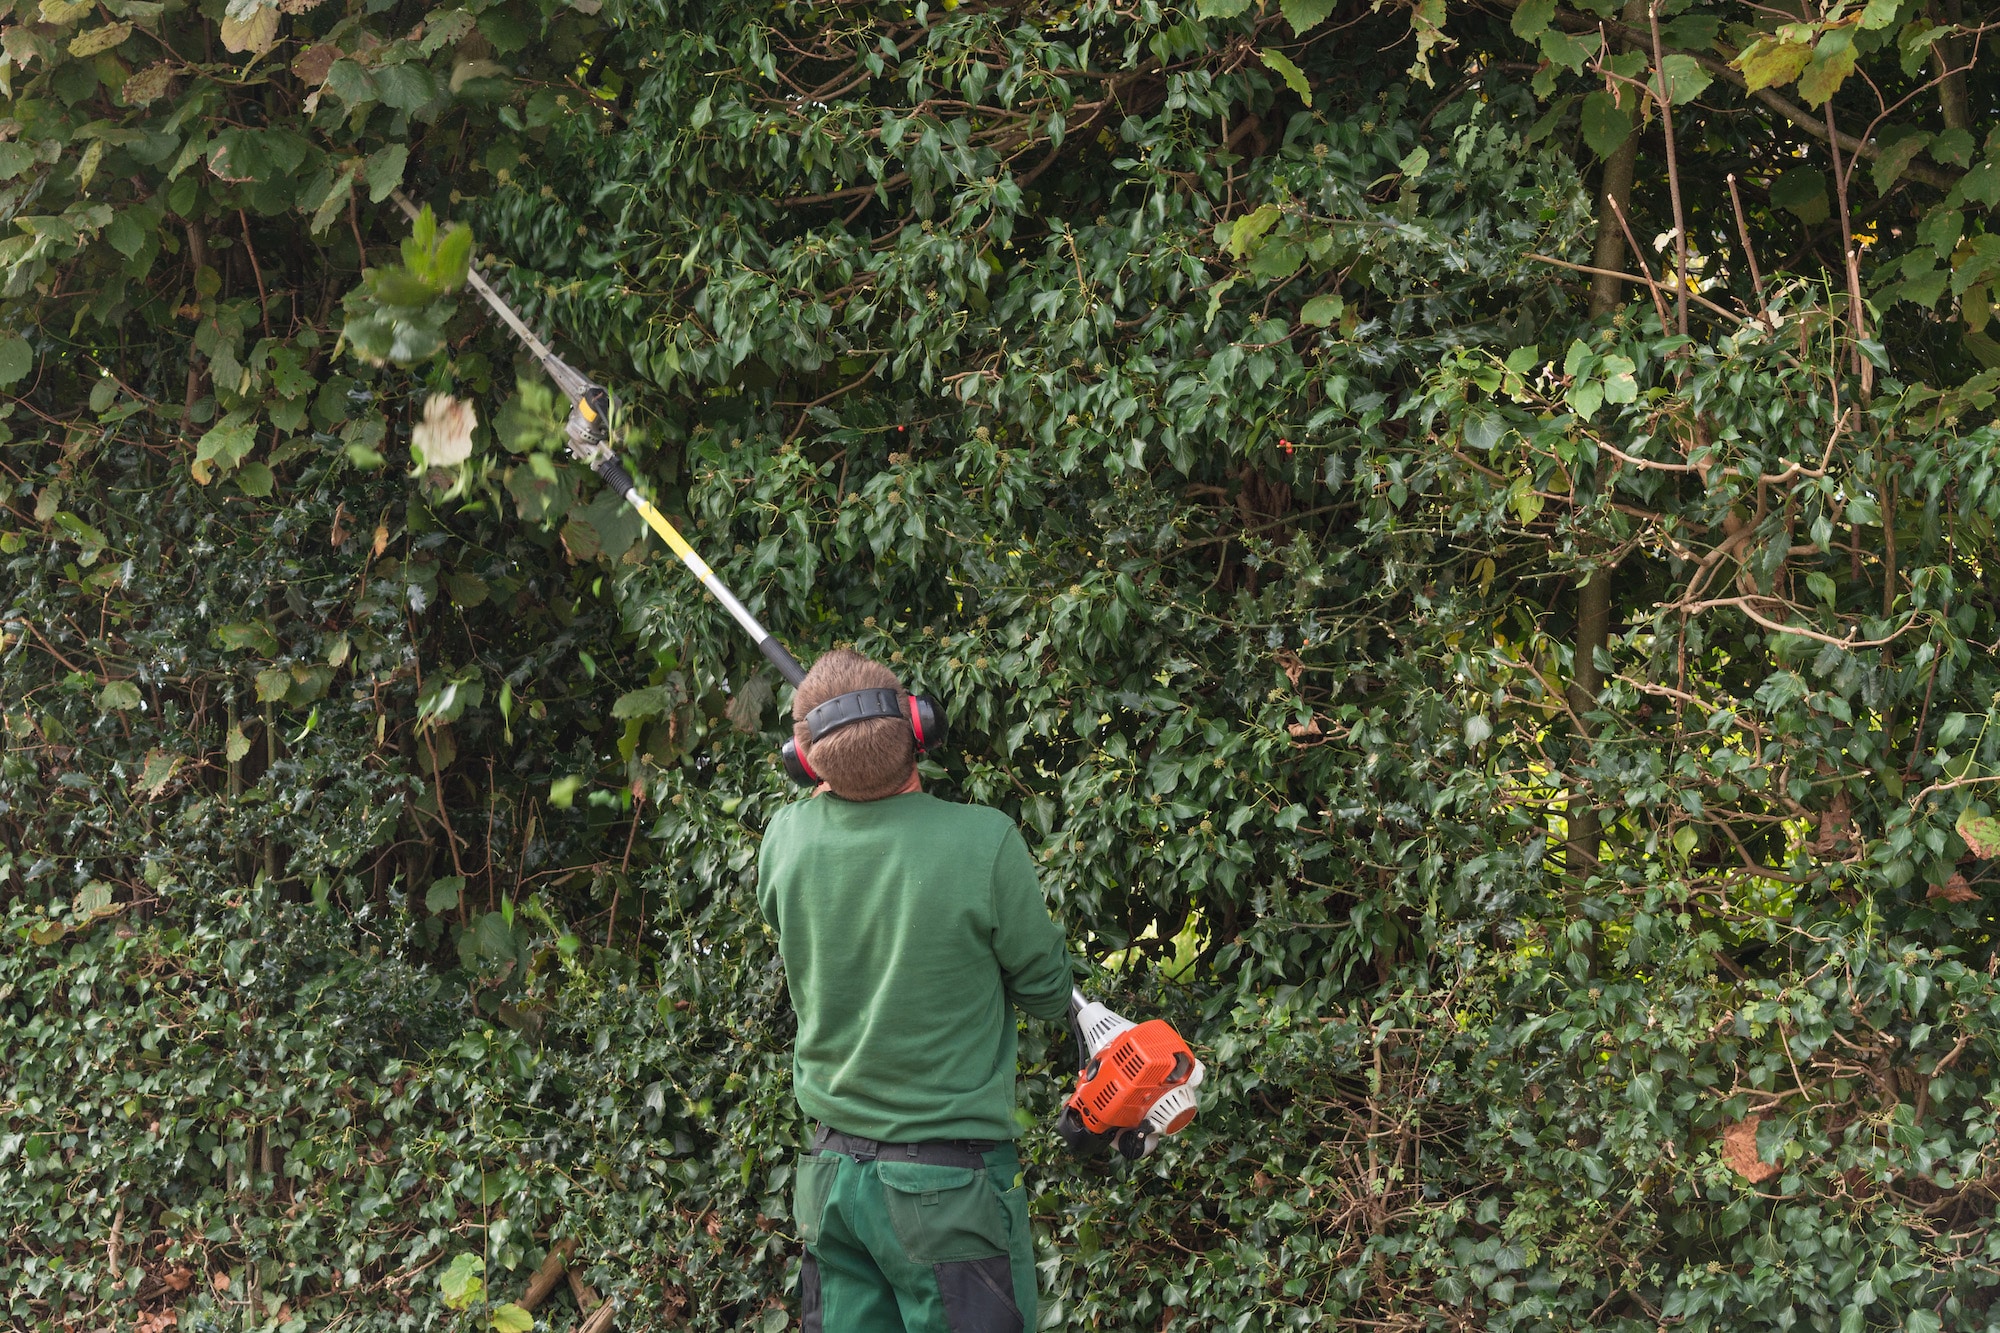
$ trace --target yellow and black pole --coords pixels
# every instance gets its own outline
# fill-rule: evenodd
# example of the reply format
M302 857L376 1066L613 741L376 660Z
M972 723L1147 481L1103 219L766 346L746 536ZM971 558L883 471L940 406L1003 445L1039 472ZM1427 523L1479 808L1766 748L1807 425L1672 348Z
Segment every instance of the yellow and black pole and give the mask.
M540 340L474 268L468 270L468 284L518 337L573 404L565 428L567 447L630 505L725 608L788 682L796 687L803 681L806 671L742 603L660 511L639 492L630 473L618 459L609 441L610 398L608 392L568 365ZM392 198L413 221L419 215L416 208L399 190Z

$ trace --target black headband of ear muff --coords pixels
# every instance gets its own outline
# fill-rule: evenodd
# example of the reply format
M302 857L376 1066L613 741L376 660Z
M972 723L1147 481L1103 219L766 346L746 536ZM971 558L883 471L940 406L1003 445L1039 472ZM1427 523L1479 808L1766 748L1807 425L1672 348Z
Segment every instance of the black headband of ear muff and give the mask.
M946 720L942 707L928 696L912 695L888 688L871 688L836 696L810 711L805 719L809 740L816 743L844 727L870 719L900 719L909 726L919 755L940 751L946 739ZM787 737L780 750L787 773L798 783L809 785L821 781L792 739Z
M899 718L908 720L910 716L903 703L904 696L900 691L884 688L871 688L835 696L811 710L805 719L810 740L815 743L844 728L859 722L879 718Z

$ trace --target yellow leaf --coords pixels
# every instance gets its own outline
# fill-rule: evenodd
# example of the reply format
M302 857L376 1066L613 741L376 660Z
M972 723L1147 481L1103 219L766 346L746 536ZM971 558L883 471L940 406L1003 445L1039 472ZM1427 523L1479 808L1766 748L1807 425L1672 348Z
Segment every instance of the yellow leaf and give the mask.
M276 40L279 15L277 9L260 7L244 18L225 18L221 25L222 42L228 51L240 53L248 52L261 55L273 46Z

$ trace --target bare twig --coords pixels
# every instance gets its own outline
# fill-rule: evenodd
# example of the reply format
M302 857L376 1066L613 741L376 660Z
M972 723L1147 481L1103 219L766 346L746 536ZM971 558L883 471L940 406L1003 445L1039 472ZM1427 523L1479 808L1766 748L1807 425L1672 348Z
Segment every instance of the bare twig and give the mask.
M1688 333L1687 298L1691 279L1688 270L1687 235L1678 175L1677 155L1671 107L1672 101L1664 70L1661 38L1657 15L1657 4L1649 5L1648 14L1655 69L1655 80L1658 86L1657 98L1661 113L1677 252L1677 298L1676 321L1677 332L1684 336Z

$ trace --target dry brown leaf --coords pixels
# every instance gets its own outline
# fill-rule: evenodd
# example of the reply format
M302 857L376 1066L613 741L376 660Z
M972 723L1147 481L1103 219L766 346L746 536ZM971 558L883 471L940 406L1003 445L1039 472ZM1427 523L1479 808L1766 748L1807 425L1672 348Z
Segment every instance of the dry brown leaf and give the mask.
M1294 740L1302 741L1309 737L1321 736L1322 732L1318 719L1315 717L1306 723L1294 723L1288 725L1288 732Z
M228 1291L231 1281L226 1271L217 1270L211 1277L211 1283L215 1291L219 1293Z
M1726 1164L1748 1181L1755 1184L1777 1175L1781 1169L1775 1164L1763 1161L1758 1154L1757 1137L1762 1118L1751 1116L1730 1126L1723 1133L1723 1157Z
M305 86L315 88L324 83L332 65L342 54L338 47L330 43L319 43L308 48L295 59L292 65L293 72Z
M1955 872L1944 885L1930 885L1926 895L1927 899L1940 899L1957 904L1970 903L1978 900L1980 896L1970 885L1963 874Z
M162 1280L169 1289L176 1292L185 1292L193 1283L193 1270L183 1265L175 1267L163 1276Z
M225 17L219 28L224 47L231 52L262 55L276 43L279 15L276 8L259 7L242 18Z
M372 549L375 556L380 556L385 550L389 542L390 534L386 524L379 524L374 533Z

